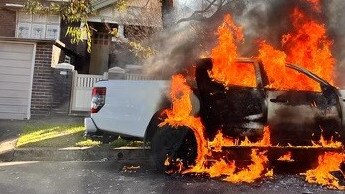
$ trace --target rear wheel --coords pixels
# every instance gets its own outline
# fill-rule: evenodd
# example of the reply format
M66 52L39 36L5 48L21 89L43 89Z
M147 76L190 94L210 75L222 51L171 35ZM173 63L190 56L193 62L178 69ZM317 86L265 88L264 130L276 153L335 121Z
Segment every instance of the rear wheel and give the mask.
M173 170L176 166L174 165L177 160L180 160L185 168L191 165L195 162L196 154L197 154L196 141L194 135L192 131L186 127L175 128L168 126L164 126L158 129L154 135L151 142L152 154L153 160L158 171L166 171Z

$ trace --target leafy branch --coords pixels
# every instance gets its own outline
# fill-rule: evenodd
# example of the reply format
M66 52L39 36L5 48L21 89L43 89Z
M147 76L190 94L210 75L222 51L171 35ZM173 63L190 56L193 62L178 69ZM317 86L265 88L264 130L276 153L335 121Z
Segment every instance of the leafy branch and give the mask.
M97 30L93 29L88 23L88 18L92 15L96 15L92 5L92 0L71 0L68 2L61 2L57 3L55 2L43 3L39 0L29 0L25 2L24 11L32 14L45 15L49 14L61 16L62 20L67 23L67 30L65 35L71 37L71 44L77 44L86 40L87 44L87 51L91 53L92 43L92 32ZM127 40L128 45L129 45L136 56L145 58L154 53L154 51L152 48L143 46L139 41ZM119 0L114 4L113 8L117 11L124 12L129 9L128 0ZM118 33L117 29L111 28L108 23L104 22L104 24L109 33L114 37L116 37ZM146 36L139 30L132 32L132 33L140 37L144 38ZM144 7L148 7L147 6L151 0L147 0Z

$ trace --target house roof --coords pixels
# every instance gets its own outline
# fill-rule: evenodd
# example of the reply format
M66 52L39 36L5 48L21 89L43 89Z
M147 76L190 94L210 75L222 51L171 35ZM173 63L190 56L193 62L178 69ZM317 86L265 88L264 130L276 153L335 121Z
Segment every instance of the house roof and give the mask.
M115 23L129 25L137 25L155 27L162 28L162 16L160 0L153 0L149 1L139 0L132 0L128 2L128 9L121 11L117 10L111 6L119 0L93 0L93 10L97 10L97 14L89 17L88 21L96 22L100 22Z
M94 10L98 10L99 9L110 5L118 1L119 0L92 0L92 6Z

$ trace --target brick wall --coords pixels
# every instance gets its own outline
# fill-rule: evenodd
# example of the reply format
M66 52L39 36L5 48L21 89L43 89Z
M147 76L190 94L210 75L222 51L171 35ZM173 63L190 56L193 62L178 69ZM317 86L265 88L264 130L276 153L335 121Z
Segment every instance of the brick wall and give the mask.
M35 60L32 91L31 108L31 115L48 115L57 113L60 114L69 114L69 107L73 74L72 70L56 69L51 67L53 41L37 42Z
M15 36L16 22L16 12L0 8L0 36L10 37L14 37Z
M53 98L53 94L54 80L53 73L54 69L51 67L52 47L53 43L48 42L38 42L36 48L35 65L34 69L33 82L32 90L31 111L31 115L39 115L50 114L52 110Z

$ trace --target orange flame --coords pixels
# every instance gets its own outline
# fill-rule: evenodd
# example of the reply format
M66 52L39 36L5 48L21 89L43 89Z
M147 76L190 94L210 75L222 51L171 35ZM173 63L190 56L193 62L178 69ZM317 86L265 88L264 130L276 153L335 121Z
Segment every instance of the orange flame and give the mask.
M260 152L253 148L251 155L251 159L252 163L245 168L239 170L234 161L227 162L223 159L215 160L212 157L212 152L222 152L222 147L227 146L270 146L270 141L269 128L265 127L264 131L264 135L261 141L255 142L251 142L247 139L240 143L238 142L240 141L224 136L219 130L213 141L208 141L209 150L207 156L209 156L209 160L204 157L203 163L198 163L192 168L185 171L186 174L191 172L198 173L204 173L208 174L212 177L227 176L223 179L228 182L237 183L244 182L251 183L262 177L269 177L273 176L273 171L266 168L268 160L265 152ZM205 164L208 161L212 161L211 165L207 167Z
M326 30L325 26L309 17L298 9L296 7L292 14L292 21L294 29L292 33L287 34L283 36L283 46L286 53L288 57L288 61L298 64L302 66L323 78L333 84L333 72L334 68L335 60L332 55L331 51L332 41L327 37Z
M178 74L173 76L171 82L171 88L170 95L172 99L172 105L173 103L172 109L167 109L163 112L167 117L159 126L161 127L167 124L171 125L172 127L176 127L186 126L190 128L193 132L195 136L197 144L197 154L196 163L202 163L203 159L207 152L207 143L204 134L205 129L200 119L191 115L192 109L192 104L190 99L192 92L191 88L187 85L186 80L182 75Z
M333 136L330 140L326 140L323 136L322 133L320 139L320 140L316 142L314 141L312 141L313 146L315 147L319 147L336 148L341 148L343 146L342 143L343 142L335 141L333 140Z
M262 61L265 70L270 84L266 87L271 88L285 90L289 90L293 89L296 90L319 91L320 89L319 85L307 77L296 72L286 67L287 55L282 51L277 50L273 47L264 41L260 43L259 55L258 58Z
M269 177L273 176L273 172L272 170L268 171L264 174L263 173L267 170L266 167L268 160L268 159L264 152L258 152L257 150L253 150L251 154L251 159L254 162L247 167L249 168L243 169L237 173L228 175L224 180L230 182L234 183L245 182L251 183L258 179L263 177L264 176Z
M332 41L327 36L325 26L317 21L313 20L300 10L295 8L291 16L293 27L293 32L283 35L282 39L283 51L277 50L267 43L263 41L260 43L259 56L263 63L270 83L269 87L272 88L288 90L289 89L315 91L319 91L320 87L318 83L305 76L285 68L285 64L287 61L301 66L311 71L317 75L323 78L332 84L334 81L334 77L333 73L334 69L335 61L331 53ZM317 4L318 0L311 0Z
M273 170L267 171L266 166L267 161L268 162L267 155L266 157L265 152L258 152L260 151L254 149L251 154L252 164L248 165L248 167L246 168L241 169L237 172L236 173L237 168L235 163L234 161L228 162L224 161L226 160L221 159L208 168L204 167L202 170L203 173L206 173L210 175L210 177L216 177L225 176L227 177L222 180L233 183L239 183L244 182L251 183L260 178L264 177L269 177L273 176Z
M181 161L177 160L178 172L187 173L205 173L210 175L210 177L216 177L225 176L224 180L230 182L235 183L246 182L250 183L260 178L273 176L273 171L267 169L268 159L265 152L260 152L256 149L252 149L251 158L252 163L245 168L239 170L234 161L227 161L222 158L220 159L214 159L212 156L212 152L222 152L222 147L227 146L271 146L270 139L270 132L268 127L264 128L263 138L257 142L250 142L247 137L242 143L238 140L227 137L225 137L220 130L212 141L207 141L204 134L205 130L200 119L191 115L192 105L190 98L192 92L191 88L187 85L185 78L181 75L176 75L172 77L171 94L173 104L172 109L168 109L164 111L167 117L160 125L161 126L168 124L174 127L187 126L193 131L197 141L197 153L196 164L189 169L184 170ZM328 183L331 179L330 188L343 189L338 183L336 178L332 177L329 173L329 171L340 169L338 168L343 159L340 160L337 154L332 154L338 159L330 164L327 163L328 168L319 167L325 164L327 155L319 157L319 166L315 169L306 172L307 181L323 184L327 179ZM321 136L320 141L316 142L314 146L320 146L325 147L329 146L334 147L338 147L340 144L331 140L327 141ZM286 155L279 159L291 160L291 152Z
M218 161L211 165L211 167L206 167L205 164L207 161L207 156L212 156L212 149L208 149L211 146L217 147L215 151L221 151L221 147L225 145L223 143L231 145L235 142L228 138L224 138L221 132L218 133L216 137L212 142L208 142L204 136L205 130L200 119L191 115L192 108L192 104L190 99L192 92L191 88L187 85L186 80L182 75L173 75L171 82L171 90L170 94L172 99L172 109L168 109L164 111L167 117L160 125L161 126L168 124L174 127L187 126L192 130L196 138L197 144L197 153L196 164L190 169L185 170L184 173L188 173L192 172L197 173L208 173L212 177L216 177L221 175L225 175L228 177L224 180L236 183L239 182L252 182L261 177L264 173L266 169L265 167L268 160L264 153L253 149L251 156L253 163L249 165L247 169L243 169L236 173L235 174L236 166L234 162L227 163L223 160ZM269 143L269 132L267 132L268 128L265 128L264 138L259 143L260 144L265 145ZM271 176L272 172L266 174L263 176ZM258 143L252 143L257 145ZM248 144L249 141L245 143Z
M216 177L225 176L224 180L233 183L237 183L244 182L251 183L255 181L260 178L267 177L273 177L273 171L267 169L268 159L265 152L260 152L256 149L253 149L251 153L251 161L252 163L245 168L239 170L236 165L235 161L226 162L224 159L212 160L213 163L208 167L203 164L198 164L191 169L185 171L186 174L191 172L198 173L205 173L210 175L210 177ZM212 155L212 150L210 150L209 155Z
M279 161L295 161L292 159L292 155L290 151L278 158Z
M226 146L259 146L263 147L267 146L271 146L270 139L270 134L269 127L265 126L263 130L263 136L261 140L257 142L251 142L246 136L244 140L240 142L239 139L235 139L228 137L224 136L222 132L219 130L214 139L212 140L214 141L208 141L208 146L214 150L212 151L221 151L221 147Z
M343 153L339 153L327 152L318 157L318 165L315 169L309 170L305 173L306 179L309 183L316 183L327 187L333 189L345 190L345 186L341 186L338 179L331 174L329 174L333 171L338 171L342 162L345 162L345 154Z
M236 144L234 140L234 139L226 137L225 138L223 134L220 129L213 140L214 141L209 141L208 144L209 148L213 149L213 151L220 152L222 151L222 147L225 146L232 146Z
M237 26L230 15L226 15L224 18L223 24L219 27L217 32L218 38L218 43L215 48L212 49L211 56L213 61L213 65L212 69L209 73L211 78L217 81L222 83L226 86L233 85L238 85L252 87L256 87L256 80L253 76L255 75L253 67L236 63L237 57L238 59L237 43L243 41L243 35L242 28ZM252 77L248 77L247 74L253 75Z

